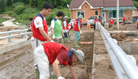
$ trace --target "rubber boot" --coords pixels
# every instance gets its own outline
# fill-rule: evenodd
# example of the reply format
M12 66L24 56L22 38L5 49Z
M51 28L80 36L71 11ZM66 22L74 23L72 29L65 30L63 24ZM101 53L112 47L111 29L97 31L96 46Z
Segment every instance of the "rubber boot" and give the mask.
M56 75L52 75L51 78L52 79L57 79L57 76Z
M112 31L115 29L111 28Z
M70 42L70 38L67 38L67 42Z
M38 69L35 69L37 79L39 79L39 76L40 74Z
M108 28L108 32L110 29L111 28Z
M78 45L78 41L75 41L75 47L81 47L79 46Z
M64 38L63 40L65 43L66 38Z

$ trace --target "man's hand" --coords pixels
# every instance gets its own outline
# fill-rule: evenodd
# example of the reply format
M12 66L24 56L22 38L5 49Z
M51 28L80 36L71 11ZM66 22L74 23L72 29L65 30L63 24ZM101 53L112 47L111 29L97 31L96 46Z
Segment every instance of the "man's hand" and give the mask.
M80 31L80 34L82 34L82 31Z
M52 38L55 39L55 35L53 35Z
M64 38L64 34L62 34L62 38Z
M59 79L65 79L65 78L61 76L59 77L57 78Z

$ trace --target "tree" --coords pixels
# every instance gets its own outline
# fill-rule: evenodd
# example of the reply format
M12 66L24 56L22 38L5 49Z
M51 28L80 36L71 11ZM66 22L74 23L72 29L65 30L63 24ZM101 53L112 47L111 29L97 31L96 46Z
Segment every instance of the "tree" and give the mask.
M38 7L38 1L36 0L30 0L30 5L33 7Z
M11 0L7 0L7 6L11 6L12 5L12 1Z
M5 0L0 0L0 13L3 13L4 12L6 8L6 4Z

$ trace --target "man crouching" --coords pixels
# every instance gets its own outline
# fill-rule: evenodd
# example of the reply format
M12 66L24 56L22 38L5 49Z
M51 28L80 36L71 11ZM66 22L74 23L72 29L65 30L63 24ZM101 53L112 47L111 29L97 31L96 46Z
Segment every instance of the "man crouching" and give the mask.
M69 65L70 71L74 79L78 79L76 72L73 66L73 63L75 63L79 61L80 61L82 65L83 63L84 53L80 50L76 50L72 48L70 49L72 50L70 50L61 44L53 42L48 42L46 43L45 43L42 45L36 48L34 52L34 60L35 58L34 62L37 64L39 72L40 72L40 76L39 79L49 79L50 77L50 75L49 71L51 71L51 79L64 79L66 78L62 77L59 71L59 65L65 65L63 66Z

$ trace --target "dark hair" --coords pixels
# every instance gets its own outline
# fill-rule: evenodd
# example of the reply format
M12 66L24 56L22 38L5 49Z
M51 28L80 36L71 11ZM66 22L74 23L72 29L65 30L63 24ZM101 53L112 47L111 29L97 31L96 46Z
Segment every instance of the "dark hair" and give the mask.
M64 16L64 13L62 11L58 11L57 16L59 17L60 16Z
M44 2L43 8L47 9L51 8L49 9L53 9L53 7L50 3L46 2L45 4Z
M34 19L32 18L28 19L31 21Z

